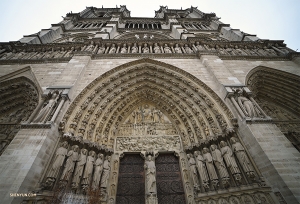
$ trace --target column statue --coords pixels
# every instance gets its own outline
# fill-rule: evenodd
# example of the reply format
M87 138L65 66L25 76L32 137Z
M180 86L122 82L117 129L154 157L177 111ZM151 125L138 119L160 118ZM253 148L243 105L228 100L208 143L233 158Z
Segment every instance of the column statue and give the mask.
M213 163L213 159L211 154L210 153L208 148L204 147L203 150L203 161L205 162L208 172L210 180L211 180L214 187L215 189L218 185L219 181L218 182L218 177Z
M254 171L252 167L248 157L247 156L244 147L240 144L242 143L238 142L237 138L233 137L230 140L232 144L232 148L238 159L238 160L247 176L252 179L255 179L255 176Z
M67 160L60 180L68 182L70 177L72 174L74 169L75 163L78 159L78 148L80 148L76 145L75 144L69 152L68 152L67 156Z
M202 184L205 189L209 189L209 179L205 165L203 156L201 155L200 151L195 151L194 154L195 159L197 168L198 170L199 176L200 174L200 178L202 182Z
M241 178L241 173L238 167L232 151L230 147L229 147L225 141L221 141L220 143L221 151L223 157L225 161L227 166L234 177L236 181L240 182Z
M102 190L105 190L105 192L108 186L108 182L110 170L111 169L110 167L110 163L111 157L109 156L107 156L105 162L104 160L103 168L103 172L102 174L100 188L101 186Z
M86 149L82 149L79 158L74 174L72 184L72 188L75 189L77 188L83 173L83 170L87 160L87 151Z
M95 161L95 152L90 150L89 155L87 158L86 164L82 178L82 186L84 190L87 190L88 185L89 186L92 175L94 163Z
M99 155L98 153L98 157L95 163L95 167L93 179L92 186L94 190L98 189L103 169L103 159L104 155L100 153Z
M196 164L196 162L192 155L193 154L187 154L188 162L189 163L190 171L192 175L192 179L194 184L194 188L197 190L201 190L199 188L199 183L197 175Z
M217 149L216 145L211 145L211 148L210 146L212 153L212 158L218 170L220 176L222 180L222 182L225 187L229 187L229 175L226 168L225 164L224 164L221 152L219 149Z

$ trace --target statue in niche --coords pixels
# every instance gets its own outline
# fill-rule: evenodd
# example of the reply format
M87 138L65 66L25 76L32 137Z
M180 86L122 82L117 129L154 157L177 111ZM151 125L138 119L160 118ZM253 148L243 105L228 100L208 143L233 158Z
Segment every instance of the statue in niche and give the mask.
M228 55L228 54L224 48L222 47L218 47L220 46L216 45L216 50L218 50L218 52L222 55Z
M247 55L245 52L236 45L235 47L235 51L237 55Z
M109 51L109 54L114 54L116 51L115 43L114 45L113 43Z
M63 46L59 51L59 47L58 50L53 57L54 58L61 58L65 55L66 51L65 50Z
M213 144L213 145L210 146L212 153L212 158L218 170L220 176L222 180L222 182L225 187L229 187L229 175L226 168L225 164L224 164L221 152L218 148L217 150L217 146Z
M239 106L245 115L245 116L250 117L258 117L260 114L259 110L254 106L253 102L249 100L245 95L244 97L244 93L242 89L238 89L234 92L236 92L236 99L239 105Z
M105 47L103 43L99 48L97 52L97 54L104 54L105 50Z
M47 177L53 178L57 179L56 178L58 175L60 170L63 165L64 160L68 153L67 148L68 150L68 142L66 141L64 141L58 149L57 149L54 161L50 170Z
M175 53L182 53L182 51L178 44L175 44L175 48L174 49Z
M232 46L225 45L226 52L230 55L236 55L234 51L231 47Z
M92 187L94 190L98 189L103 169L103 161L104 155L100 153L99 155L98 153L98 157L95 163L95 167L93 179Z
M233 137L230 140L232 144L232 148L238 159L238 160L243 168L244 171L249 178L254 179L255 179L255 176L254 171L251 165L251 163L248 158L245 151L244 147L242 146L240 142L238 142L237 138Z
M49 94L49 96L50 98L47 104L40 110L38 114L33 121L33 123L41 123L45 122L45 121L49 115L56 106L57 103L60 96L60 93L57 91L55 91Z
M149 53L149 49L146 43L145 42L143 49L142 47L142 52L145 53Z
M193 52L190 47L186 44L185 43L184 48L187 54L189 54L193 53Z
M164 46L164 52L167 53L172 53L171 49L170 48L166 43Z
M206 49L202 46L201 46L199 42L196 42L196 48L200 51L202 51Z
M190 169L190 171L192 175L192 179L194 184L194 188L197 190L200 190L199 185L199 183L197 173L196 166L196 162L192 155L193 154L187 154L188 162Z
M126 44L123 44L123 47L121 49L121 53L127 53L127 49Z
M253 56L257 56L259 54L255 53L251 48L253 48L249 46L245 46L244 49L245 52L249 55Z
M75 163L78 159L78 148L80 148L76 145L74 145L70 151L69 151L67 155L67 159L64 170L63 171L61 178L61 180L66 181L68 181L73 172L75 164Z
M154 158L150 155L148 155L146 160L145 163L144 167L146 171L146 193L147 195L156 194L156 169L154 161Z
M218 185L218 177L213 163L213 159L211 154L210 153L208 148L204 147L203 150L203 161L205 162L208 172L210 180L211 180L214 187L216 189Z
M108 186L108 182L110 170L111 168L110 169L110 164L111 156L107 156L105 161L104 162L103 167L103 171L101 179L101 183L100 186L102 190L106 190Z
M78 161L74 174L72 183L72 187L73 189L77 189L77 188L82 176L84 167L86 163L87 159L87 151L88 153L87 149L82 149Z
M131 53L138 53L138 48L136 43L135 42L131 49Z
M194 154L195 158L198 171L198 172L200 176L200 178L202 182L202 184L205 189L209 189L209 179L205 165L203 156L201 155L200 151L195 151Z
M87 190L87 188L90 183L91 178L92 176L93 168L95 161L95 152L90 150L89 155L87 158L86 164L82 178L82 186L84 190Z
M54 52L54 48L51 48L51 50L47 51L44 56L43 58L52 58L54 54L55 50ZM28 57L30 58L33 56Z
M85 50L85 51L90 52L92 52L94 50L95 46L93 41L91 41L90 45L87 46Z
M233 153L231 149L227 144L225 141L221 141L220 144L222 156L223 157L225 161L227 166L231 172L234 177L236 181L240 182L241 180L241 173L239 169L235 159Z
M161 53L161 50L157 43L154 43L154 49L153 47L154 53Z

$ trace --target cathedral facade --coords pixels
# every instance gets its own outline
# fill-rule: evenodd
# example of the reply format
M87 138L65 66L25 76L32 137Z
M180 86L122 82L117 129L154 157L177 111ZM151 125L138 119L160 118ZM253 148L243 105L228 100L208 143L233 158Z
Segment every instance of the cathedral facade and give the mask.
M25 36L21 40L0 43L0 195L3 203L85 203L126 204L214 204L300 203L300 54L286 46L282 40L263 40L254 35L245 33L221 22L215 13L204 13L195 7L184 9L172 9L162 6L156 11L155 18L131 17L126 5L114 8L104 8L88 7L79 13L68 13L61 22L34 34Z

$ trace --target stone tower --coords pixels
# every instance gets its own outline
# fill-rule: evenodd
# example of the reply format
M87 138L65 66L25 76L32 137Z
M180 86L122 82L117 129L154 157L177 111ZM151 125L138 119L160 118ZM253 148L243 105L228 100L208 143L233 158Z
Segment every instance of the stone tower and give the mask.
M34 34L25 36L21 40L0 43L0 156L0 195L3 203L82 203L131 204L219 204L300 203L300 55L286 46L282 40L263 40L222 23L214 13L203 13L195 7L184 9L172 9L162 6L156 11L154 18L132 18L125 5L115 8L104 8L88 7L79 13L68 13L61 22Z

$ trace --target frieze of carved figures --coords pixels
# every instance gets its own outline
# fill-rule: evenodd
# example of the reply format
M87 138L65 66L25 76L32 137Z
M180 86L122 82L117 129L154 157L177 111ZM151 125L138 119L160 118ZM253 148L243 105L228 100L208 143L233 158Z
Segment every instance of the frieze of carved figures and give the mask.
M180 150L181 148L180 140L179 136L148 136L146 137L117 137L116 140L116 151L121 151L125 152L132 151L138 151L157 150L162 150L169 151Z

